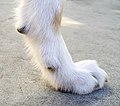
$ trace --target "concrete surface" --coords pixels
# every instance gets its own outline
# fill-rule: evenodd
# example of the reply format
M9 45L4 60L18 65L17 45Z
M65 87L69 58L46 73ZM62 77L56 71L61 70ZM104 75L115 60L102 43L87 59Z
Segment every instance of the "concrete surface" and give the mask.
M62 32L67 45L72 56L75 61L86 59L96 59L102 68L104 68L110 77L110 82L106 84L104 88L98 91L93 92L92 94L86 95L75 95L68 93L61 93L53 90L48 86L47 86L45 82L41 80L40 76L40 72L33 67L30 63L30 59L25 55L23 42L22 41L22 36L17 34L14 27L14 18L12 13L13 9L16 5L13 0L0 0L0 106L120 106L120 0L69 0L65 1L64 15L62 25Z

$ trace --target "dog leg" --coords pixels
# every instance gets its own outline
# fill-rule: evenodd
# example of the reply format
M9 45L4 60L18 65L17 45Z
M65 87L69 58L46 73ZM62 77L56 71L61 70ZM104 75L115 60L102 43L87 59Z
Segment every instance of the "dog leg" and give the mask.
M62 1L60 0L23 0L22 6L19 10L18 19L18 23L17 28L20 33L24 34L28 33L27 34L24 38L26 42L26 45L29 49L30 53L41 71L43 78L47 80L51 86L57 90L59 90L70 91L74 93L81 94L86 94L90 93L95 90L103 87L105 82L107 79L107 74L102 69L98 67L97 63L94 61L88 60L90 61L83 61L76 63L73 62L71 57L66 46L61 34L60 28L61 24L62 10Z

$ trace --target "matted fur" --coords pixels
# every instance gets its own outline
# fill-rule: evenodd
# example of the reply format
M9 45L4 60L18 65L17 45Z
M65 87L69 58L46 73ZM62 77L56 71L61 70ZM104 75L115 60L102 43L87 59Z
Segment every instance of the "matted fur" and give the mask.
M62 10L63 5L61 0L21 0L19 6L16 10L16 17L17 21L16 26L17 30L24 35L25 44L28 49L29 53L37 66L41 71L42 73L42 77L48 81L50 85L56 89L57 90L71 91L74 93L81 94L85 94L90 93L95 90L103 87L105 82L106 81L108 77L105 71L100 68L97 64L95 60L86 60L75 63L73 62L71 57L65 44L60 31L61 22Z

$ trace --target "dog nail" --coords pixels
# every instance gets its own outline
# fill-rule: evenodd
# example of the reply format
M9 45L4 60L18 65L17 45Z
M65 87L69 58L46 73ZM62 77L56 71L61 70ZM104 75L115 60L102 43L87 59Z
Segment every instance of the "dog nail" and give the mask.
M25 31L25 26L21 28L17 28L17 31L22 34L23 34L27 33Z
M100 87L99 84L96 84L94 88L94 89L98 89Z
M108 79L106 79L105 82L108 82Z
M51 72L55 71L55 69L51 67L48 67L48 70L53 71Z

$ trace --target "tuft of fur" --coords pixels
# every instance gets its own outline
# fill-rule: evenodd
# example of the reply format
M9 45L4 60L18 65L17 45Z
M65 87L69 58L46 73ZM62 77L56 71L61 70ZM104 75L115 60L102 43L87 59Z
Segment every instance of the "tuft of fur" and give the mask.
M25 44L28 50L29 54L30 55L31 55L33 60L37 67L41 70L43 78L48 81L50 85L57 90L71 91L71 92L79 94L85 94L90 93L95 90L98 89L102 88L104 86L105 82L108 78L108 76L105 71L100 68L97 64L95 60L86 60L75 63L72 60L61 34L60 28L61 24L62 11L63 5L61 0L21 0L19 6L16 10L16 17L17 21L16 25L17 31L25 35L24 36Z

